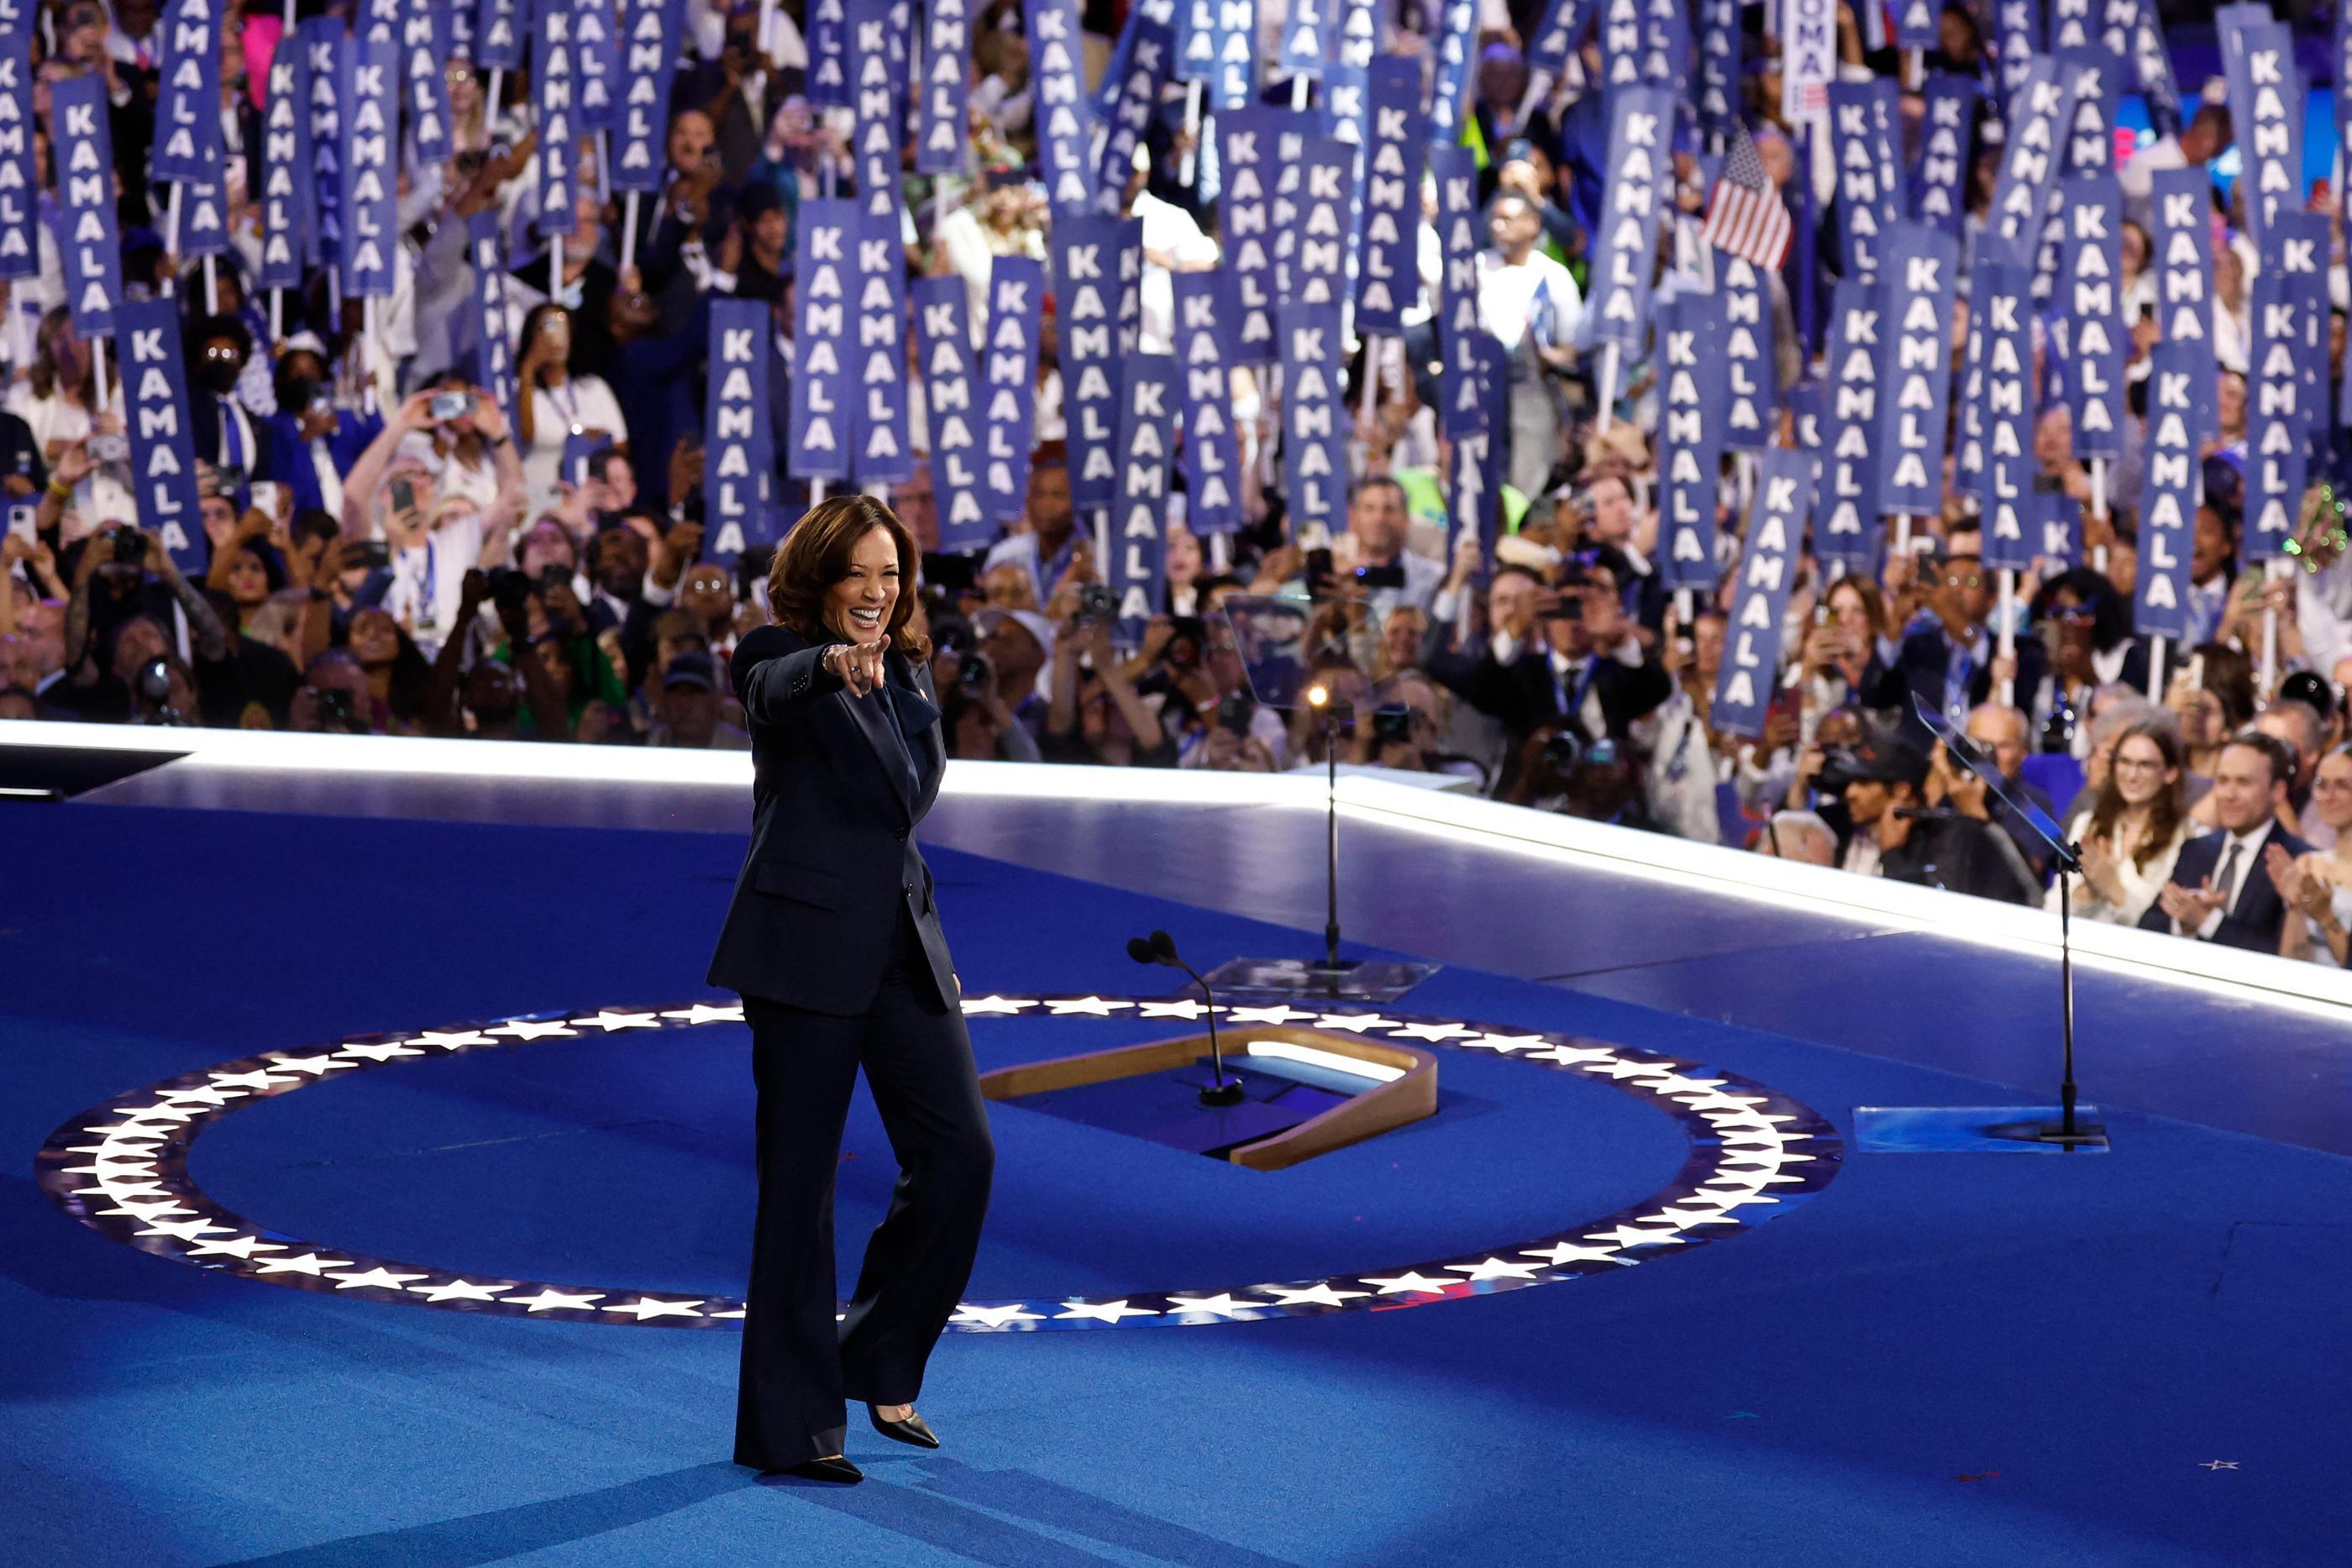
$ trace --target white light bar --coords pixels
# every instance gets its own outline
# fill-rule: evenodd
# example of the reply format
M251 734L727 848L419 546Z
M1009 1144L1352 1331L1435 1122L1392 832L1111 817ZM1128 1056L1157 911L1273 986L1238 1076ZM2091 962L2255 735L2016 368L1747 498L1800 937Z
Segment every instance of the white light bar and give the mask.
M1473 796L1342 774L1338 788L1341 816L1486 851L1879 926L1946 937L2014 954L2054 958L2059 942L2056 917L2042 911L1512 806ZM0 745L182 754L181 769L572 781L747 789L752 774L751 753L477 740L15 721L0 724ZM943 797L1175 806L1245 806L1321 812L1325 780L1316 770L1276 774L957 760L943 779ZM2096 922L2079 921L2073 931L2075 958L2087 967L2338 1020L2352 1009L2352 972Z
M1277 1040L1250 1041L1246 1053L1253 1057L1287 1060L1347 1076L1379 1082L1392 1082L1404 1076L1404 1068L1375 1062L1308 1045Z

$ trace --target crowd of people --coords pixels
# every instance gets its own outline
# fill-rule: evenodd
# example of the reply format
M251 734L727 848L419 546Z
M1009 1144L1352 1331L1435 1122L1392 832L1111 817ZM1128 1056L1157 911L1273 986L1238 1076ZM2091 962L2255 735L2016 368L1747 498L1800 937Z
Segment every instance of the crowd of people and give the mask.
M1096 522L1072 507L1059 359L1049 312L1036 377L1026 505L984 553L942 555L925 465L887 497L927 549L921 600L953 758L1270 771L1341 763L1445 774L1496 800L1996 898L2341 966L2352 909L2352 569L2330 490L2305 509L2291 579L2242 568L2251 273L2241 198L2214 186L2218 438L2207 444L2189 593L2194 626L2158 682L2132 618L2142 434L2107 469L2075 563L2047 561L2001 609L1971 506L1955 497L1869 572L1799 560L1760 737L1711 725L1735 590L1676 595L1661 571L1660 366L1635 355L1604 385L1579 332L1608 156L1600 52L1590 41L1559 80L1530 79L1528 0L1483 0L1462 105L1491 243L1476 257L1479 320L1507 357L1501 524L1490 542L1450 524L1436 247L1427 222L1399 374L1361 403L1342 527L1293 529L1282 505L1279 385L1244 370L1231 375L1245 484L1239 531L1198 538L1171 507L1160 614L1120 625L1104 581ZM201 268L169 253L162 189L140 167L152 133L162 44L155 0L51 0L31 24L37 87L97 73L111 107L126 292L182 299L206 566L196 580L139 511L124 459L120 362L76 332L54 239L9 293L0 463L10 528L0 559L0 716L747 749L730 660L740 635L768 620L763 547L721 563L706 549L700 439L709 305L730 296L774 306L777 454L791 398L794 235L800 203L853 177L847 111L810 108L802 6L684 0L660 193L640 204L634 235L585 162L571 231L540 241L526 75L490 85L461 51L445 65L455 158L403 171L395 291L363 312L314 268L308 289L261 298L256 193L263 65L281 40L277 7L228 5L220 39L232 249ZM962 173L904 175L909 275L962 277L978 317L995 257L1050 256L1035 86L1017 0L975 6ZM1804 334L1837 278L1835 172L1784 123L1769 12L1746 7L1745 117L1775 194L1824 213L1820 233L1767 277L1776 380L1796 386L1822 347ZM1170 347L1171 276L1220 262L1197 105L1171 80L1140 140L1120 210L1143 221L1142 346ZM1842 73L1898 81L1906 136L1917 136L1923 69L1986 85L1968 192L1971 238L1991 201L2001 151L1990 18L1966 0L1947 0L1939 47L1907 61L1853 6L1838 6ZM2155 329L2145 199L2149 172L2218 159L2232 143L2217 89L2177 131L2118 152L2129 226L2120 254L2136 416ZM487 212L503 225L518 394L509 409L481 384L468 221ZM1293 656L1333 696L1325 711L1268 699L1234 611L1272 598L1307 601ZM1696 160L1678 152L1656 291L1695 287L1686 246L1709 193ZM2095 486L2055 402L2036 425L2041 486L2087 502ZM1383 52L1432 59L1439 19L1412 4L1384 15ZM1952 716L2002 782L1999 791L1922 725L1917 706ZM1089 79L1102 73L1125 8L1083 8ZM1744 486L1733 463L1719 485L1724 562L1737 565ZM2059 884L2040 813L2083 844L2082 873ZM2347 294L2340 226L2333 272L2338 364Z

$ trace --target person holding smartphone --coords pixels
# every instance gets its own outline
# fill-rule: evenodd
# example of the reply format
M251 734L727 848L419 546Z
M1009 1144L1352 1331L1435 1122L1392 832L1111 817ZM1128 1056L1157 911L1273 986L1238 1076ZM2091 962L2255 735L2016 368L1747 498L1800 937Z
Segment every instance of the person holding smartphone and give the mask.
M532 513L552 508L560 500L560 470L567 439L575 434L606 437L615 445L626 445L628 432L625 413L608 384L598 375L575 373L572 359L573 326L572 314L560 305L544 303L533 308L524 320L518 355L519 398L517 411L524 479Z

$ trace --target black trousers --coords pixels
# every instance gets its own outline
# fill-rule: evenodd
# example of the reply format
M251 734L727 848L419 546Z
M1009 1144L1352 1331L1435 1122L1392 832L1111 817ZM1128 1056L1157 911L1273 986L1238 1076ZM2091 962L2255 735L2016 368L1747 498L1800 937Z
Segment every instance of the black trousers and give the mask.
M759 1198L743 1335L734 1461L762 1469L780 1469L845 1450L845 1399L903 1405L917 1398L928 1357L969 1280L988 1200L994 1153L961 1009L939 995L908 915L900 921L896 953L875 1001L865 1015L839 1018L746 996L744 1015L753 1032ZM836 1325L834 1202L840 1143L856 1072L862 1064L900 1170L887 1216L869 1239L853 1299Z

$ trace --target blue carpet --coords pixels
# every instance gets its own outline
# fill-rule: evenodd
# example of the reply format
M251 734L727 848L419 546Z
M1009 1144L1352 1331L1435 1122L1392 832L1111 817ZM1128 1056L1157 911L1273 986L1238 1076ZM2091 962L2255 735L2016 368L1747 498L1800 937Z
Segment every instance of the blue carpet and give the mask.
M2095 1160L1855 1155L1828 1192L1753 1232L1612 1276L1414 1310L1171 1331L951 1336L937 1354L922 1406L950 1447L923 1456L852 1430L869 1483L846 1493L755 1482L728 1464L735 1336L434 1312L275 1289L135 1254L68 1221L31 1185L30 1152L68 1114L164 1076L356 1033L546 1009L691 1000L740 846L709 837L66 807L16 841L0 957L0 1144L16 1150L0 1190L0 1563L683 1565L687 1563L1398 1564L1479 1557L1521 1563L2342 1563L2348 1559L2344 1305L2352 1299L2352 1166L2339 1158L2146 1117L2115 1116L2116 1153ZM402 1065L254 1105L204 1134L190 1168L215 1197L277 1228L455 1268L700 1291L739 1289L751 1203L744 1032L716 1026L682 1036L559 1042ZM1436 1118L1286 1173L1256 1174L1019 1108L996 1108L1001 1184L972 1295L1089 1293L1360 1270L1537 1235L1654 1191L1685 1153L1674 1123L1607 1085L1445 1051ZM1118 939L1164 925L1196 956L1299 951L1296 935L940 851L940 903L971 988L1148 995L1167 977L1129 964ZM1412 1011L1579 1031L1747 1074L1850 1124L1852 1105L2001 1102L2009 1093L1922 1069L1454 967L1407 999ZM988 1067L1168 1033L1133 1021L975 1019L975 1046ZM845 1259L887 1195L888 1153L861 1093L840 1175Z

